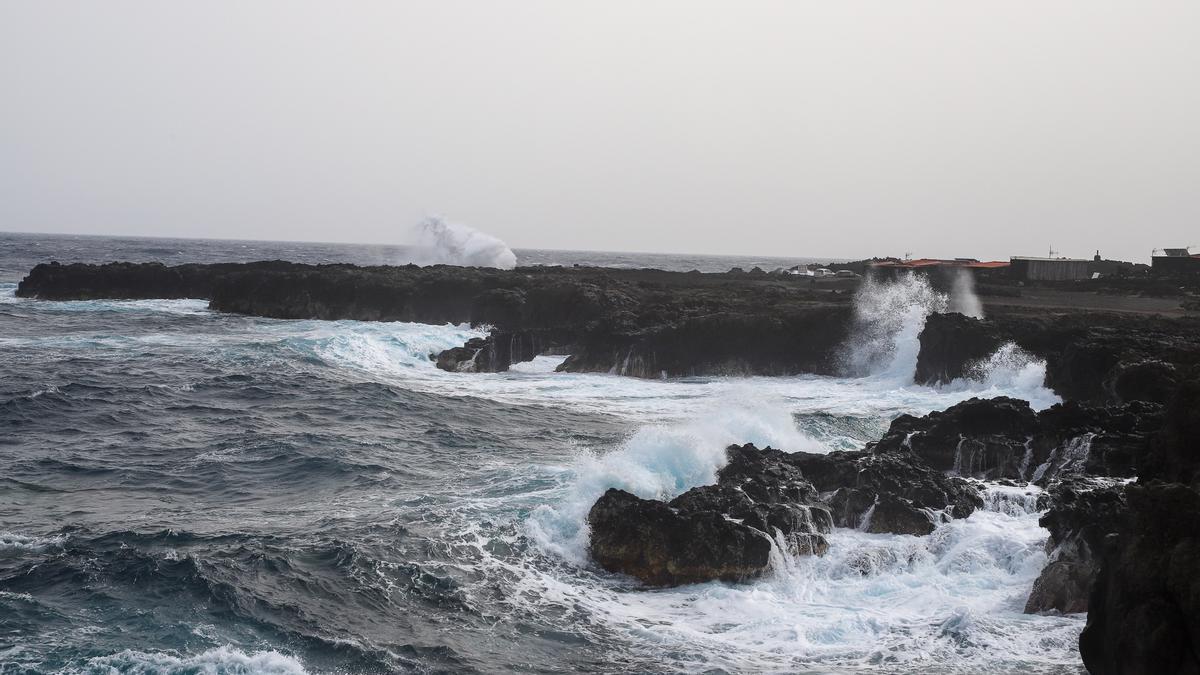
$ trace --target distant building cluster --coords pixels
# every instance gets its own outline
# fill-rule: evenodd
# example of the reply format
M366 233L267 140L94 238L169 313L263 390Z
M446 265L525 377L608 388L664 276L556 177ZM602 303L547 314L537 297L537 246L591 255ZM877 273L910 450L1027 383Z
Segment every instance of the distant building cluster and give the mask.
M1188 248L1165 248L1162 255L1156 255L1152 257L1152 271L1155 275L1164 276L1200 276L1200 254L1191 254Z
M1153 276L1166 278L1185 276L1200 278L1200 254L1191 254L1188 248L1168 248L1154 251L1152 265L1104 259L1098 250L1091 259L1060 257L1052 249L1047 257L1014 256L1007 260L981 261L974 258L875 258L850 262L833 262L824 264L803 264L788 268L781 267L768 272L758 268L751 270L748 274L772 274L801 276L816 279L857 278L869 273L898 274L907 272L940 273L969 270L978 278L999 282L1003 280L1056 282L1115 277ZM746 273L738 267L730 272Z
M1021 281L1072 281L1108 276L1113 273L1126 274L1136 265L1104 260L1098 250L1092 259L1059 257L1051 256L1046 257L1014 256L1007 261L981 261L971 258L937 259L932 258L904 259L889 258L870 262L870 268L879 271L929 271L959 268L968 269L984 276L1004 276ZM1191 254L1188 248L1168 248L1162 250L1162 255L1153 255L1149 273L1154 276L1172 277L1181 276L1200 276L1200 254Z

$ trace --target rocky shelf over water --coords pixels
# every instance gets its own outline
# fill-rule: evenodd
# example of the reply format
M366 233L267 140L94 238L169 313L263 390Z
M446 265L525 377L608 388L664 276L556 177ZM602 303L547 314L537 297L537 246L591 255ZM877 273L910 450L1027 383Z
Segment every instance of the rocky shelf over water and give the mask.
M571 354L560 369L578 372L612 372L639 377L680 376L703 374L832 374L838 369L838 347L845 342L853 313L849 294L791 276L743 273L709 274L599 268L527 267L509 271L485 268L399 266L307 265L277 261L242 264L164 266L156 263L37 265L19 285L17 295L52 300L99 299L200 298L209 300L211 309L272 318L465 323L493 328L489 336L435 356L440 368L461 371L500 371L544 353Z
M914 379L921 384L939 384L970 376L1007 344L1019 349L1013 355L1027 354L1047 362L1046 385L1065 399L1095 403L1118 403L1137 400L1164 403L1190 370L1200 365L1200 321L1193 318L1169 318L1130 314L1083 312L1042 314L1041 316L1005 315L980 321L957 314L936 314L929 316L919 338L921 346Z
M795 276L743 272L711 274L601 268L524 267L513 270L453 267L314 265L272 261L256 263L166 266L158 263L40 264L19 284L17 295L51 300L184 298L208 299L213 310L284 319L343 319L468 324L491 327L490 335L433 356L439 368L454 371L496 372L543 354L569 354L560 370L576 372L606 372L634 376L844 374L847 370L845 347L859 331L851 301L856 279L819 281ZM1046 384L1066 399L1100 404L1141 400L1163 403L1188 369L1200 363L1200 320L1090 311L1020 312L1010 304L999 307L997 316L983 321L956 314L932 314L922 331L914 381L932 385L979 374L998 355L1027 355L1046 361Z

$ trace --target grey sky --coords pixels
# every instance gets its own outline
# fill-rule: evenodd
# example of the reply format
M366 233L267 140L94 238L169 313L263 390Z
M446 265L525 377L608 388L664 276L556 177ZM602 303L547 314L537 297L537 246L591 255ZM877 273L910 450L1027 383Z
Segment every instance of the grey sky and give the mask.
M0 0L0 230L402 243L412 223L430 212L477 227L520 247L801 255L915 255L1003 258L1013 254L1044 255L1050 244L1064 254L1148 259L1151 247L1200 245L1200 2L585 2L172 2Z

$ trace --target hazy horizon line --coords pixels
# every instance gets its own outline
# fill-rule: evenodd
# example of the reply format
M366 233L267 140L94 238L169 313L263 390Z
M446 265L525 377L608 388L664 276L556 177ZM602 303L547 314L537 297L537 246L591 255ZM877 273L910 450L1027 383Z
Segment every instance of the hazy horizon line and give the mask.
M0 230L0 234L66 237L165 240L279 243L318 244L371 247L369 246L410 247L416 245L410 242L395 243L301 239L273 239L230 237L178 236L134 234L92 234L65 232L43 232L8 230ZM871 257L893 257L899 258L903 256L870 256L862 258L851 256L839 256L719 253L700 253L681 251L648 251L612 249L562 248L545 247L511 246L511 250L552 251L583 253L609 253L631 255L666 255L720 258L762 258L779 259L798 258L840 262L867 259Z

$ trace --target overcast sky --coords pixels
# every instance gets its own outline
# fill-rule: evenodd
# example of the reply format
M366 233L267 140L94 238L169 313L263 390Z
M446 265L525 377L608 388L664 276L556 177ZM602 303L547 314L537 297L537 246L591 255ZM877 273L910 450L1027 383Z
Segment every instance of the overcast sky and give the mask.
M1200 2L798 2L593 2L550 0L543 2L221 2L0 0L0 230L403 243L415 221L432 213L488 231L516 247L823 256L914 255L999 258L1048 252L1146 260L1154 247L1200 245Z

